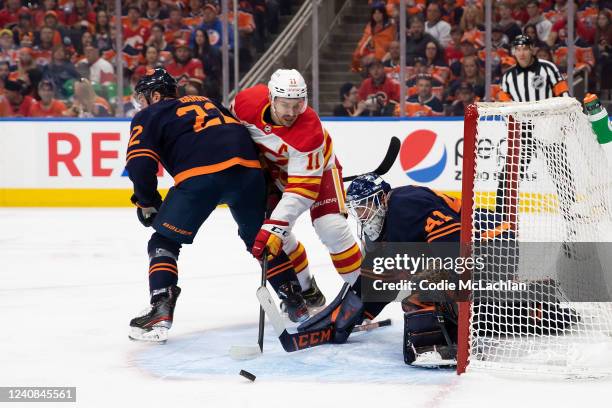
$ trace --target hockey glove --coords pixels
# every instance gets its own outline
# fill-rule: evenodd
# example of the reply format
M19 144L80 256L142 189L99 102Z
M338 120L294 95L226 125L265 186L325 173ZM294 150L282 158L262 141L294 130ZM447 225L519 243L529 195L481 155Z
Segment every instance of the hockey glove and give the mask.
M150 227L154 221L155 217L158 212L162 202L161 197L157 191L156 196L153 204L141 204L135 194L131 197L132 203L137 206L137 216L142 225L146 227Z
M269 253L273 258L281 252L284 241L289 235L288 225L289 225L286 221L272 220L269 219L264 221L264 223L256 237L252 249L252 253L257 259L261 259L265 248L267 247Z

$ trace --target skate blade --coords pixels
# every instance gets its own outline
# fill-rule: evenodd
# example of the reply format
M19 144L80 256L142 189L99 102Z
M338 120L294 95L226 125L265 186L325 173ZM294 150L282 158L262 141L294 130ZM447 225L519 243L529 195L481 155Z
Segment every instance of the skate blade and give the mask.
M163 327L155 326L150 329L143 329L136 327L131 327L128 336L130 340L160 344L165 344L168 338L168 327Z
M439 353L435 351L430 351L419 354L416 358L410 365L425 368L432 368L447 367L456 366L457 363L455 359L443 359Z

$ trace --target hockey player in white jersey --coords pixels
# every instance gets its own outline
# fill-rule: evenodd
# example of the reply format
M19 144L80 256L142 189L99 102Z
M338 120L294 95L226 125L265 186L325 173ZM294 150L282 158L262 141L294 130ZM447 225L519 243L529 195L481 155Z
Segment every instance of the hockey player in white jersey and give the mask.
M345 193L342 181L341 167L334 154L331 137L323 127L316 112L307 105L307 86L302 76L297 70L280 69L273 73L267 87L262 84L244 90L238 93L232 105L233 112L246 125L259 149L274 184L282 193L280 200L258 234L252 252L257 257L261 257L266 246L272 255L283 249L289 255L298 276L305 300L311 307L324 304L324 299L310 274L305 249L291 231L296 219L309 209L314 230L328 250L336 270L347 283L353 284L360 274L361 252L347 224L344 200Z

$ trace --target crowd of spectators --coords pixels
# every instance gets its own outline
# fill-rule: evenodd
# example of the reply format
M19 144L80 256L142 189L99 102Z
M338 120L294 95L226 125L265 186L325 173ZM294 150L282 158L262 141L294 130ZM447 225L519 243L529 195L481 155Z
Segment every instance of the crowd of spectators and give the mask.
M568 49L567 36L567 16L568 0L506 0L493 2L492 55L488 57L485 52L484 2L479 0L406 0L407 9L406 46L406 74L404 110L407 116L463 115L463 108L473 102L483 99L486 93L484 71L486 57L492 61L492 77L491 94L494 100L500 89L499 82L503 72L515 64L509 45L516 36L524 33L533 39L537 58L553 61L563 73L567 72ZM361 74L363 81L359 84L345 83L340 90L340 103L333 112L338 116L375 116L398 115L400 110L400 85L399 0L369 1L371 12L362 37L353 54L351 69ZM575 3L575 72L587 74L590 91L597 91L609 95L612 88L612 22L611 1L582 0Z
M222 14L219 0L129 0L121 2L122 50L116 50L115 0L0 0L0 116L47 117L53 116L86 117L114 116L120 105L128 117L136 113L135 101L131 98L133 86L148 68L163 66L179 81L181 95L197 94L219 98L222 73ZM256 52L261 52L268 37L278 32L280 15L291 13L292 0L239 0L237 10L233 10L233 1L229 1L228 21L233 21L237 12L239 42L238 50L234 50L233 26L229 26L229 46L231 59L238 54L242 72L251 65ZM117 77L121 73L124 79L123 99L118 98ZM117 66L116 55L121 52L122 67Z

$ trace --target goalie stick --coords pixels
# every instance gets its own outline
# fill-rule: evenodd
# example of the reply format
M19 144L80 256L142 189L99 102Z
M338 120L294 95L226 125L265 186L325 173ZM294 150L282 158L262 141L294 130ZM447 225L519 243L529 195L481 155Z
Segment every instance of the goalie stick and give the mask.
M387 151L383 160L377 168L372 172L380 176L386 174L390 170L394 163L399 153L401 146L401 141L396 136L392 136ZM360 176L361 174L343 177L343 181L346 182L351 181Z
M333 337L333 327L328 327L320 329L302 331L295 333L289 333L269 291L266 287L262 286L257 291L257 297L275 331L283 348L287 352L293 352L325 344L330 343ZM372 330L376 328L391 325L391 319L387 319L382 321L356 326L353 331L365 331Z

